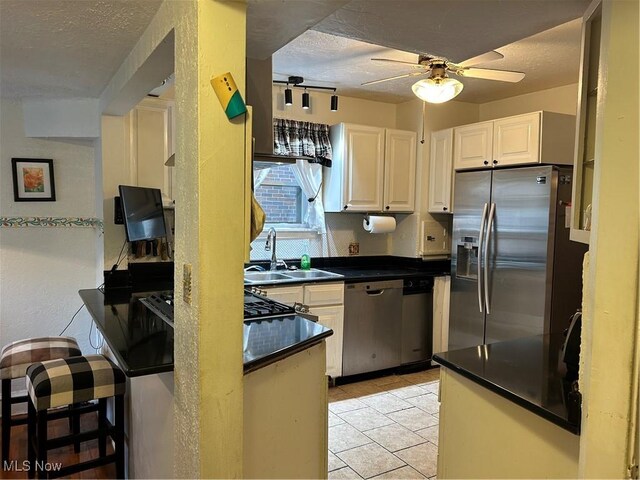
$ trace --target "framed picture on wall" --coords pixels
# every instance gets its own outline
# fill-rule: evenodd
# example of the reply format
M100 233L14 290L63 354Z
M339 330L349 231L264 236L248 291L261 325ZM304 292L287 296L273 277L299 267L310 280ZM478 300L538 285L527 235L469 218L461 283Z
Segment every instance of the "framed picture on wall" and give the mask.
M56 201L53 165L52 159L40 159L12 158L12 164L14 195L14 201Z

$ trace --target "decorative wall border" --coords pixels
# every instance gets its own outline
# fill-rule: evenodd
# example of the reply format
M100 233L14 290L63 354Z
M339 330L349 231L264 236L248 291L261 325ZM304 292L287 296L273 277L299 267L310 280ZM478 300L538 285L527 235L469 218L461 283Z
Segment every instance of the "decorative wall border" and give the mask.
M15 227L83 227L96 228L103 232L104 225L102 220L98 218L72 217L0 217L0 228Z

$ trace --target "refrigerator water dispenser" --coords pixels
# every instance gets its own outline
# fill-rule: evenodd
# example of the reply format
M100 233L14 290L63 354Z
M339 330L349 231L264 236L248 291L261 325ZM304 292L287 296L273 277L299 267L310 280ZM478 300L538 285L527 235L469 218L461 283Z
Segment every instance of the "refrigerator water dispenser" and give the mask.
M473 237L462 237L457 245L457 262L456 277L477 280L478 260L478 251L477 238Z

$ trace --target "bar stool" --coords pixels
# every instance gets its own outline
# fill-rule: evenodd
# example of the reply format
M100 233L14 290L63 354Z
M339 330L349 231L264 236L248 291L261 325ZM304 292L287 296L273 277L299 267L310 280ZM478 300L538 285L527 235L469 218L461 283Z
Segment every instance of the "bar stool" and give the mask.
M27 369L34 362L63 358L81 355L81 351L75 339L68 337L40 337L20 340L9 344L4 347L0 356L0 377L2 384L2 458L3 463L9 459L11 427L27 423L27 418L15 419L11 418L11 408L12 404L26 403L28 399L27 395L12 397L11 390L11 380L25 377Z
M124 396L126 389L126 378L121 369L103 355L87 355L47 361L33 364L27 370L27 388L29 399L28 424L28 443L29 477L33 479L37 472L39 478L67 476L77 472L115 462L116 466L116 478L124 478ZM51 439L47 439L47 421L58 416L47 411L52 408L77 405L71 409L72 415L87 412L86 403L98 399L98 429L86 432L75 431L70 435ZM95 439L99 439L99 458L68 466L64 466L58 470L49 472L41 467L46 465L48 450ZM106 415L106 402L109 397L115 397L114 425L109 422ZM106 455L106 440L109 435L115 443L115 453Z

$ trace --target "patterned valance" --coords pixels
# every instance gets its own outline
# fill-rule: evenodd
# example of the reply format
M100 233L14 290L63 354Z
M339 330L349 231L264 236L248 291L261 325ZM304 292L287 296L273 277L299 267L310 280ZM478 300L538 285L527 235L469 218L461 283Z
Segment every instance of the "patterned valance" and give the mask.
M274 153L277 155L300 156L309 157L308 161L312 163L318 163L328 167L331 167L332 150L329 138L329 125L283 119L274 119L273 127L274 129Z

